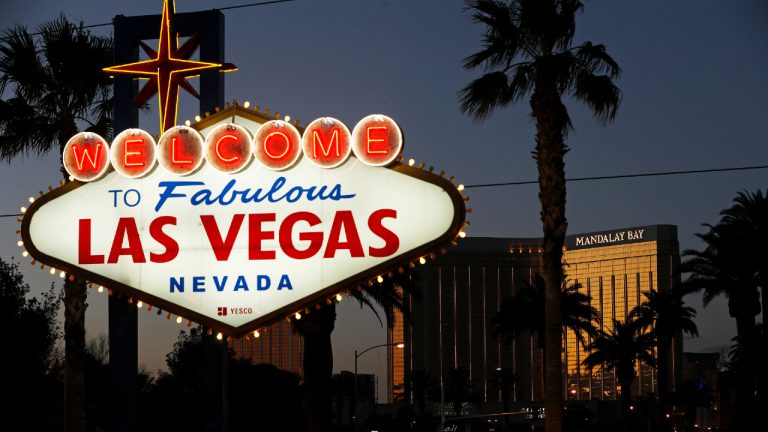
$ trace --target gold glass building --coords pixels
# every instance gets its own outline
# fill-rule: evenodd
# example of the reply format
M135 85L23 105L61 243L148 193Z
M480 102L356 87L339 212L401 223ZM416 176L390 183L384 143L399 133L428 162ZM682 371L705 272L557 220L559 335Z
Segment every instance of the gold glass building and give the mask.
M501 402L505 372L511 371L516 378L511 384L511 399L515 401L541 400L542 394L542 361L537 336L519 337L510 343L502 343L492 332L492 321L505 297L513 296L519 281L533 282L533 276L541 270L541 241L536 239L466 238L449 252L419 269L421 297L405 299L411 320L405 321L397 314L397 324L389 334L389 342L406 341L405 350L390 349L388 387L394 399L405 398L409 371L424 370L438 379L453 369L466 369L476 397L485 402ZM564 258L567 283L579 283L581 291L589 295L602 320L603 329L610 330L614 320L624 321L629 311L641 301L643 291L668 289L679 282L679 250L676 227L671 225L655 225L567 236ZM614 371L595 369L590 373L580 365L587 354L577 342L575 335L569 332L563 343L564 379L563 390L567 399L616 399L619 393ZM639 366L633 394L640 396L655 391L655 373L652 367ZM682 357L682 346L677 338L669 366L673 383Z
M236 358L244 359L249 358L256 364L268 363L287 371L302 375L303 361L303 340L301 336L293 332L290 323L284 320L262 329L258 339L251 333L248 337L232 339L230 347L234 350Z

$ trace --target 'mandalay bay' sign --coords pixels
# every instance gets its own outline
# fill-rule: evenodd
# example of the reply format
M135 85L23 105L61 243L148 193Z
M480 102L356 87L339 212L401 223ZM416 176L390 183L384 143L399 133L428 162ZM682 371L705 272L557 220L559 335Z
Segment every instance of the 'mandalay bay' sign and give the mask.
M172 127L156 141L143 130L126 130L109 143L97 135L79 134L72 138L64 151L64 165L77 180L38 199L25 214L22 233L26 249L40 261L229 334L240 335L319 302L424 255L455 238L464 224L464 199L452 183L439 176L396 162L403 144L400 129L389 117L376 115L364 118L351 131L337 119L323 118L312 122L301 132L285 121L266 121L235 107L219 114L200 132L188 127Z

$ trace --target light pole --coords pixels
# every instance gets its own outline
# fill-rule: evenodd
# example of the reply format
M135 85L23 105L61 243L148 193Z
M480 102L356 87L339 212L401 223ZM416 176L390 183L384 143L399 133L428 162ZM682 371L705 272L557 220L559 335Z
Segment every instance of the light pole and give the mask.
M375 345L367 348L364 350L358 353L358 349L354 351L354 393L352 407L352 416L353 424L356 425L357 424L356 417L356 407L358 399L358 358L364 354L376 348L391 346L400 349L404 348L405 344L402 342L398 342L396 343L391 343Z

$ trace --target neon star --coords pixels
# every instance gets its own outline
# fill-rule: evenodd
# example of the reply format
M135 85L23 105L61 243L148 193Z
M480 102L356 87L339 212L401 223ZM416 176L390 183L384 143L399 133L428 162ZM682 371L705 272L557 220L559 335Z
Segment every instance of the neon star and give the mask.
M160 119L160 129L161 133L174 126L177 118L179 87L182 86L196 96L196 93L186 80L191 77L198 76L201 71L215 69L224 71L234 69L234 65L188 60L194 50L189 42L178 49L177 37L171 37L170 21L171 7L168 0L164 0L161 22L160 33L157 52L149 50L147 54L154 55L153 59L105 68L102 71L111 74L128 74L147 78L151 80L142 90L136 100L144 102L156 92L158 93L158 100Z

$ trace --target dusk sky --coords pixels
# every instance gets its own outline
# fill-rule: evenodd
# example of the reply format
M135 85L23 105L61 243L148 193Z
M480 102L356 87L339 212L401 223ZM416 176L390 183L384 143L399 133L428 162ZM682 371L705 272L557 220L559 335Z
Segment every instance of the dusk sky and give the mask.
M531 157L535 133L527 101L496 113L484 123L473 122L458 110L457 92L481 72L462 70L462 59L479 49L482 27L471 22L460 0L299 1L226 11L226 59L241 69L226 76L226 100L247 101L296 118L303 124L322 116L334 116L351 126L369 113L387 114L399 123L405 135L404 155L452 175L465 185L536 179L535 164ZM768 165L768 143L765 137L768 112L768 6L761 0L727 2L707 0L664 1L588 0L577 24L576 44L586 40L604 44L624 71L617 83L624 95L615 123L604 128L598 125L580 104L567 102L575 129L568 137L567 177L577 177ZM768 188L768 169L736 172L568 183L569 234L658 223L678 225L681 250L702 246L693 234L703 231L702 223L717 223L719 210L729 206L737 191ZM470 189L470 236L535 237L541 236L536 185ZM61 13L90 25L110 22L113 16L160 14L162 0L101 1L1 0L0 30L22 23L31 29ZM17 213L29 196L59 182L58 154L30 155L0 166L0 214ZM341 304L334 334L334 370L353 369L353 351L386 342L385 333L373 314L346 300ZM699 339L685 339L686 351L712 351L728 345L736 330L723 298L703 309L698 295L686 299L698 312ZM165 358L181 327L152 313L139 312L140 363L152 372L165 367ZM26 279L37 294L51 283L50 275L29 266L16 246L18 224L13 217L0 219L0 257L21 260ZM89 291L87 323L88 337L106 333L106 296ZM177 0L177 13L244 4L250 1ZM384 381L385 352L377 349L360 359L360 372L378 372ZM197 101L182 96L179 123L197 114ZM141 127L156 134L159 124L155 112L143 117ZM94 34L111 34L111 26L92 29Z

